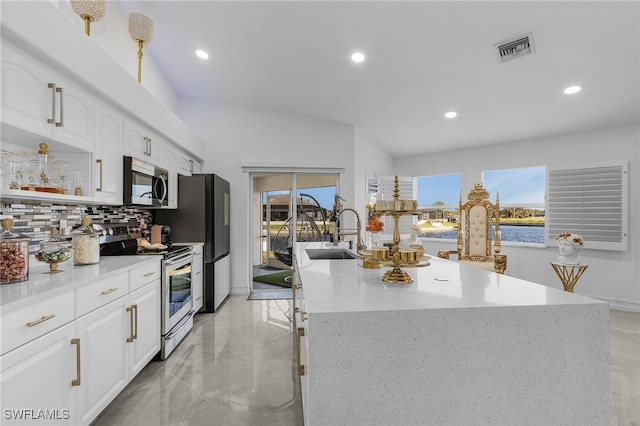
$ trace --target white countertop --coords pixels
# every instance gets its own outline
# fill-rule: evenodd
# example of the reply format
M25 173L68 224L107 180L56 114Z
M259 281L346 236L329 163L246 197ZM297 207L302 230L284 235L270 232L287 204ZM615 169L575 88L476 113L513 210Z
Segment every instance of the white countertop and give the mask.
M410 284L390 284L381 280L383 274L391 268L366 269L361 266L362 260L311 260L304 249L313 248L332 249L332 245L322 242L298 243L296 253L299 272L303 287L306 306L305 312L310 313L361 312L398 310L468 308L511 306L539 306L607 303L587 297L512 277L482 270L453 261L441 259L433 255L429 260L430 266L415 268L401 268L413 277L414 282Z
M127 271L148 262L159 262L163 259L159 256L142 256L132 255L130 256L102 256L98 264L92 265L74 266L72 259L59 264L59 269L63 272L49 273L49 265L37 261L32 257L30 258L29 279L23 282L0 285L0 314L36 301L48 298L91 282L110 274Z

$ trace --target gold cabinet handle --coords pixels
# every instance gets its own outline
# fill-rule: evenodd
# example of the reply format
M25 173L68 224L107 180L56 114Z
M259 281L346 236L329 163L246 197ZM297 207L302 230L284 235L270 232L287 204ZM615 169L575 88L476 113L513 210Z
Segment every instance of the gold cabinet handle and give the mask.
M48 88L52 89L52 113L51 118L47 118L47 123L51 124L55 122L55 99L56 87L55 83L48 83Z
M118 290L119 288L115 287L117 288L111 288L100 293L103 295L107 295L114 292Z
M298 366L298 372L299 376L306 376L306 369L304 364L302 360L303 352L303 346L305 334L305 331L303 327L297 328L298 346L298 352L297 356Z
M150 272L145 274L144 273L144 277L148 277L154 275L155 275L156 272Z
M54 90L61 95L59 97L60 99L59 103L60 107L60 121L55 123L56 128L57 127L63 127L63 89L62 87L58 87Z
M102 159L96 159L96 164L100 165L99 166L99 180L100 184L99 187L96 188L96 191L102 191L103 179L103 164Z
M134 331L133 334L133 339L136 340L137 340L138 322L138 307L135 303L132 307L134 311L135 325Z
M130 313L130 336L126 340L128 343L132 343L134 340L134 318L133 307L128 307L127 306L126 311Z
M76 367L76 379L72 380L71 383L72 386L80 386L81 384L81 354L80 339L78 338L75 338L71 339L71 345L76 345L76 356L77 360Z
M29 327L33 327L39 324L51 319L55 317L55 314L50 314L52 315L44 316L43 316L39 319L33 322L30 322L26 323L26 326Z

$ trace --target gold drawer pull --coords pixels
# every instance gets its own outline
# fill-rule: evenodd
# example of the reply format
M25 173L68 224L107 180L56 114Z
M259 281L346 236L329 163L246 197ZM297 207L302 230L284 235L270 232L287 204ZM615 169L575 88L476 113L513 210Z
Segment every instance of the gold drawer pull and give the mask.
M144 277L148 277L154 275L155 275L156 272L150 272L145 274L144 273Z
M30 322L26 323L27 327L33 327L41 323L51 319L55 317L55 314L53 314L46 316L42 316L41 319L37 320L38 321Z
M107 295L114 292L118 290L119 288L115 287L117 288L111 288L108 290L101 292L102 295Z
M79 338L75 338L71 339L71 345L77 345L76 348L77 363L76 366L76 379L72 380L71 385L74 386L80 386L81 384L81 367L80 360L81 354L80 343L80 339Z

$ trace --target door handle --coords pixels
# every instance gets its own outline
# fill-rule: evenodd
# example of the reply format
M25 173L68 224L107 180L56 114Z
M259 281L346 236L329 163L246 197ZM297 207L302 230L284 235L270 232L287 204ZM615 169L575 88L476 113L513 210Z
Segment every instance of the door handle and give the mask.
M132 306L126 308L126 311L130 313L130 336L126 340L127 343L132 343L134 340L134 310Z
M96 191L102 191L103 177L103 164L102 159L96 159L96 163L99 167L99 183L100 181L99 187L96 188Z
M78 338L75 338L71 339L71 345L76 345L76 355L77 359L76 366L76 379L72 380L71 385L74 386L80 386L81 384L81 356L80 339Z
M303 349L302 344L303 346L305 335L306 337L305 331L303 327L299 327L297 330L298 344L298 372L299 376L305 376L307 372L305 366L302 359L303 353Z
M59 93L60 117L60 121L55 123L56 128L57 127L63 127L63 89L62 87L58 87L54 90L58 93Z
M48 88L52 89L52 113L51 118L47 118L47 123L51 124L55 122L55 99L56 87L55 83L48 83Z
M138 307L135 303L132 307L134 311L135 325L133 336L133 340L137 340L138 322Z

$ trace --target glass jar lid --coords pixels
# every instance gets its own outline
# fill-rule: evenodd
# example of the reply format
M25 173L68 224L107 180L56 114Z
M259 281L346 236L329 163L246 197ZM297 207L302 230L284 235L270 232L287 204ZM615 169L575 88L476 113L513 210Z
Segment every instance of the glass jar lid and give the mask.
M81 219L81 226L79 227L75 230L71 232L72 236L89 235L96 235L97 237L98 233L90 226L90 219L86 216Z
M12 219L3 219L1 222L0 220L3 231L0 235L0 241L5 242L15 242L30 241L31 238L23 234L13 230L15 223Z

